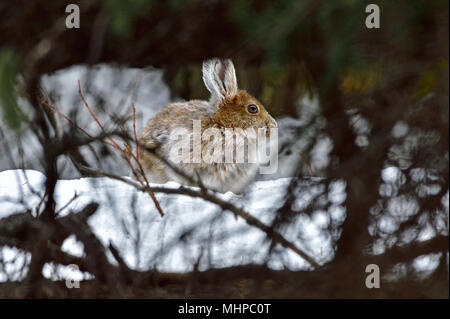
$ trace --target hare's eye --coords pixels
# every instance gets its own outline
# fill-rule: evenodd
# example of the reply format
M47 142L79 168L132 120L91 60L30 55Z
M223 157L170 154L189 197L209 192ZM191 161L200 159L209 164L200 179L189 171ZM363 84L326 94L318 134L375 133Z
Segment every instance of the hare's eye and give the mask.
M252 105L248 105L247 109L249 113L254 114L258 113L259 109L258 106L254 105L256 104L250 104Z

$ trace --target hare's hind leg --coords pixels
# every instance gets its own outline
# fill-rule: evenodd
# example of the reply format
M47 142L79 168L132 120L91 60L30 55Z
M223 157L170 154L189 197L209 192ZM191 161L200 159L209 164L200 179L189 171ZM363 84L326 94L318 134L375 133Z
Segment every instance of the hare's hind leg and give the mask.
M145 150L140 153L140 162L143 168L146 177L150 183L155 183L160 184L165 183L169 181L169 177L167 173L166 165L158 158L154 155Z

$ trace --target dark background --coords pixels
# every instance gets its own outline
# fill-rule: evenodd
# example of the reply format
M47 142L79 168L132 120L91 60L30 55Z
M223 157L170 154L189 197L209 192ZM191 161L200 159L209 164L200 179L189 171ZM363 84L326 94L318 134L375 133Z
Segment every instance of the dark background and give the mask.
M291 127L285 144L280 145L280 157L291 154L297 139L308 140L291 175L300 178L309 172L307 163L314 145L320 140L330 139L332 147L328 164L315 170L315 175L325 177L325 185L334 180L344 180L348 189L345 204L347 216L336 241L336 258L322 269L310 272L272 271L262 266L250 266L237 269L211 270L196 277L203 285L192 296L215 297L429 297L448 298L448 168L449 154L448 1L308 1L304 0L256 1L106 0L102 1L78 1L81 13L81 29L65 29L65 1L0 1L0 109L3 114L2 134L13 134L19 137L30 130L43 137L40 142L45 151L62 141L52 133L54 117L38 100L42 93L40 82L41 76L78 64L94 65L100 63L141 68L151 66L164 70L164 79L174 99L207 98L199 70L204 59L215 56L233 59L237 70L239 84L260 99L274 117L300 119L304 116L298 103L301 97L317 97L321 107L305 124ZM370 263L376 263L383 269L397 269L395 281L383 283L383 289L365 289L363 268ZM410 264L414 258L431 253L439 254L439 266L427 276L418 275ZM380 6L381 28L367 30L365 6L372 2ZM187 278L159 283L158 289L166 289L168 297L182 297ZM75 297L117 296L94 279L91 290ZM142 287L130 284L126 296L158 296L154 286ZM390 184L382 180L381 170L388 166L400 167L402 177ZM50 179L57 179L59 172L52 158L44 158L42 167ZM13 283L0 284L0 296L25 296ZM280 224L288 221L295 192L288 196L280 212ZM401 207L402 203L414 202L419 208L413 215L405 205L396 216L387 205L393 201ZM396 226L394 231L385 231L378 221L386 215ZM433 227L434 235L424 242L417 239L424 227ZM381 255L367 254L368 247L376 244L385 247ZM60 297L65 294L48 282L50 288L45 296ZM28 99L31 108L24 111L17 103L17 97ZM261 278L273 281L262 288L257 285ZM83 161L75 151L70 154L71 160ZM6 162L6 145L0 159ZM429 191L430 185L438 185L438 191ZM315 209L313 202L309 211L300 212L307 214ZM403 242L405 231L411 236ZM18 86L16 81L19 76L22 80Z

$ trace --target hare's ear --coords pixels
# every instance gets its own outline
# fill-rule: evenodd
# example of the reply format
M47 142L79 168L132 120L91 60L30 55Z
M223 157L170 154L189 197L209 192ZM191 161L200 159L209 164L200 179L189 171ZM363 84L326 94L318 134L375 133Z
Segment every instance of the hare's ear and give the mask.
M208 91L214 96L220 99L233 96L237 93L237 82L235 70L232 61L228 59L223 61L216 59L212 59L204 62L202 70L203 76L203 80Z

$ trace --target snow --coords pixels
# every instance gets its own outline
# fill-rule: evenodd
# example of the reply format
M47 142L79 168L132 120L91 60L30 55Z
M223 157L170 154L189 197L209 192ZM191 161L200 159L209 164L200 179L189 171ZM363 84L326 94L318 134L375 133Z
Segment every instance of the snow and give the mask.
M199 269L217 268L248 264L262 264L266 262L269 267L275 269L289 268L293 270L308 269L310 265L290 250L277 245L270 255L268 254L270 243L262 231L249 225L241 218L235 217L231 212L223 211L216 205L197 198L178 195L156 194L165 214L164 218L160 216L148 194L138 192L131 186L125 183L107 178L85 178L73 180L58 180L55 192L56 209L63 207L77 194L77 198L67 207L60 212L60 216L82 209L86 204L94 201L100 204L100 208L88 221L94 232L105 246L111 242L115 245L130 268L141 270L155 269L166 272L189 272L200 258ZM0 219L13 213L22 212L28 207L36 215L35 208L44 189L45 177L42 173L31 170L7 170L0 173ZM280 231L283 235L316 259L320 263L324 263L333 258L332 242L324 229L329 222L324 212L317 212L313 218L301 213ZM275 212L282 204L289 178L282 178L277 180L253 182L247 195L236 195L230 192L218 196L241 207L266 224L270 224L275 217ZM310 178L300 182L300 193L313 197L319 196L325 190L319 185L321 178ZM73 255L82 256L84 246L71 235L63 244L62 250ZM74 269L46 264L43 273L48 278L63 278ZM14 255L24 254L9 247L3 247L0 254L7 254L10 261ZM330 214L342 214L343 206L333 205L336 211ZM163 186L169 188L178 188L178 184L170 182ZM5 280L6 276L0 268L0 281ZM110 254L110 262L116 263Z

